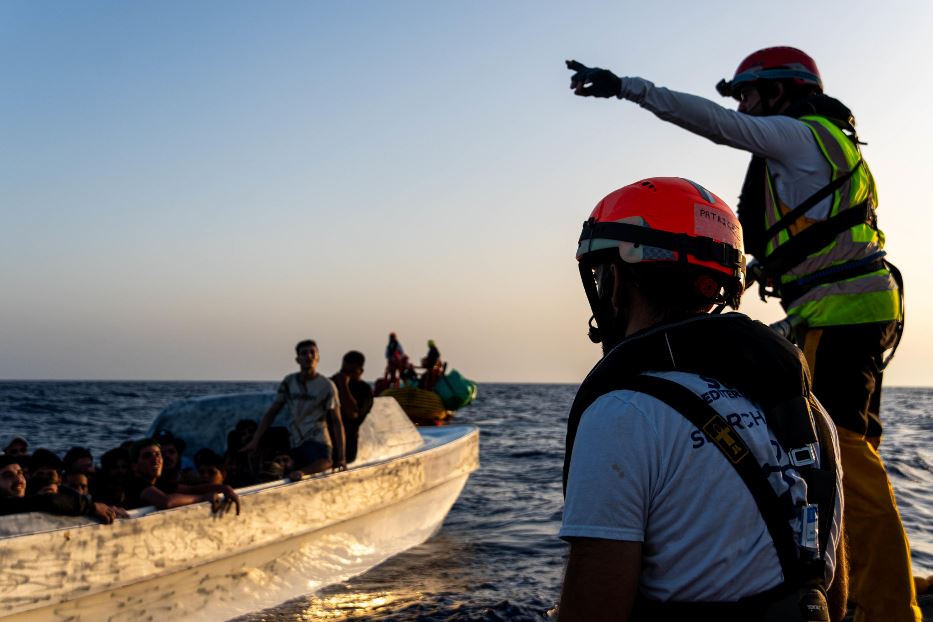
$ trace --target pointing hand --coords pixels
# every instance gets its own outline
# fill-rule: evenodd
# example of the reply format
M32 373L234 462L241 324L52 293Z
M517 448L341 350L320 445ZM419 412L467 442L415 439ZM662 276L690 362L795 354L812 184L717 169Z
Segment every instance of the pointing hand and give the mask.
M570 88L574 90L575 94L581 96L606 98L611 97L619 97L622 83L621 79L608 70L588 67L574 60L567 60L566 65L568 69L575 72L571 78Z

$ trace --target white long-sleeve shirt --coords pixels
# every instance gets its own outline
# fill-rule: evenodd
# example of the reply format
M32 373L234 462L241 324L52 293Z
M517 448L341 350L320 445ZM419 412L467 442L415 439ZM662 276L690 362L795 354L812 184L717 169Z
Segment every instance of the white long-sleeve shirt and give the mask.
M785 204L794 208L831 181L831 169L821 153L813 134L806 124L794 118L779 115L759 117L729 109L705 98L656 86L650 81L636 77L624 77L620 97L634 102L659 117L716 143L740 149L765 158L774 180L778 195ZM825 219L829 213L833 197L829 197L807 212L807 217L816 220Z

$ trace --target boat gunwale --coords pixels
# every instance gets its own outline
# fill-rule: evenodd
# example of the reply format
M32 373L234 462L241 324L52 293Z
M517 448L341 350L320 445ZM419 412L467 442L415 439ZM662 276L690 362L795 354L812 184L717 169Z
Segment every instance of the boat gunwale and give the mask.
M357 474L396 462L409 459L416 454L429 455L458 443L467 442L475 433L478 441L479 427L474 424L456 424L446 426L418 428L419 434L428 433L454 428L463 428L462 432L447 440L442 440L435 445L429 447L421 446L387 458L367 463L342 471L309 475L297 481L291 481L286 478L235 489L239 497L250 497L257 494L282 489L295 485L300 485L331 478L347 477L351 474ZM192 508L208 505L208 500L197 503L161 510L150 505L128 511L130 517L123 519L116 519L114 523L140 520L154 516L164 516L171 512L188 511ZM0 542L22 537L88 528L110 526L89 518L87 522L41 530L8 535L0 535ZM436 484L439 485L453 478L449 477ZM373 511L385 506L377 506L368 511ZM293 534L297 536L307 532L303 531Z

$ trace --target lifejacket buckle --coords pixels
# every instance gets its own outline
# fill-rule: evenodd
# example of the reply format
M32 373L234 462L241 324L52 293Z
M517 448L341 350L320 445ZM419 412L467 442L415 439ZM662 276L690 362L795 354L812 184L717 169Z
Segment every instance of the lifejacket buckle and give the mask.
M815 463L815 455L812 446L808 445L807 446L789 450L788 454L791 464L798 467L811 465Z

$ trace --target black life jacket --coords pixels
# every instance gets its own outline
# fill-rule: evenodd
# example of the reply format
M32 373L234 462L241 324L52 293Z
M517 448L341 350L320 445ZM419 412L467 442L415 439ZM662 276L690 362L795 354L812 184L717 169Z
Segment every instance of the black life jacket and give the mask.
M575 437L583 413L599 397L614 390L629 389L647 393L669 404L700 428L710 441L725 453L742 448L723 448L703 425L704 408L712 410L700 397L672 382L640 375L652 371L679 371L705 376L739 391L762 409L769 427L787 455L807 456L813 443L819 441L821 452L819 468L803 459L796 468L808 485L807 502L819 507L819 557L809 560L800 555L787 518L794 509L789 498L778 498L756 461L745 461L744 471L736 467L754 497L774 543L785 579L784 585L759 598L759 602L777 601L791 591L814 585L824 591L824 560L835 509L836 481L836 463L830 431L823 416L812 414L819 406L812 394L809 369L802 352L767 326L736 312L719 315L701 315L682 321L660 325L628 337L615 347L593 368L579 388L569 415L563 478L565 493ZM691 603L675 603L679 607L689 607ZM728 423L720 417L717 425ZM656 386L655 379L667 384Z

